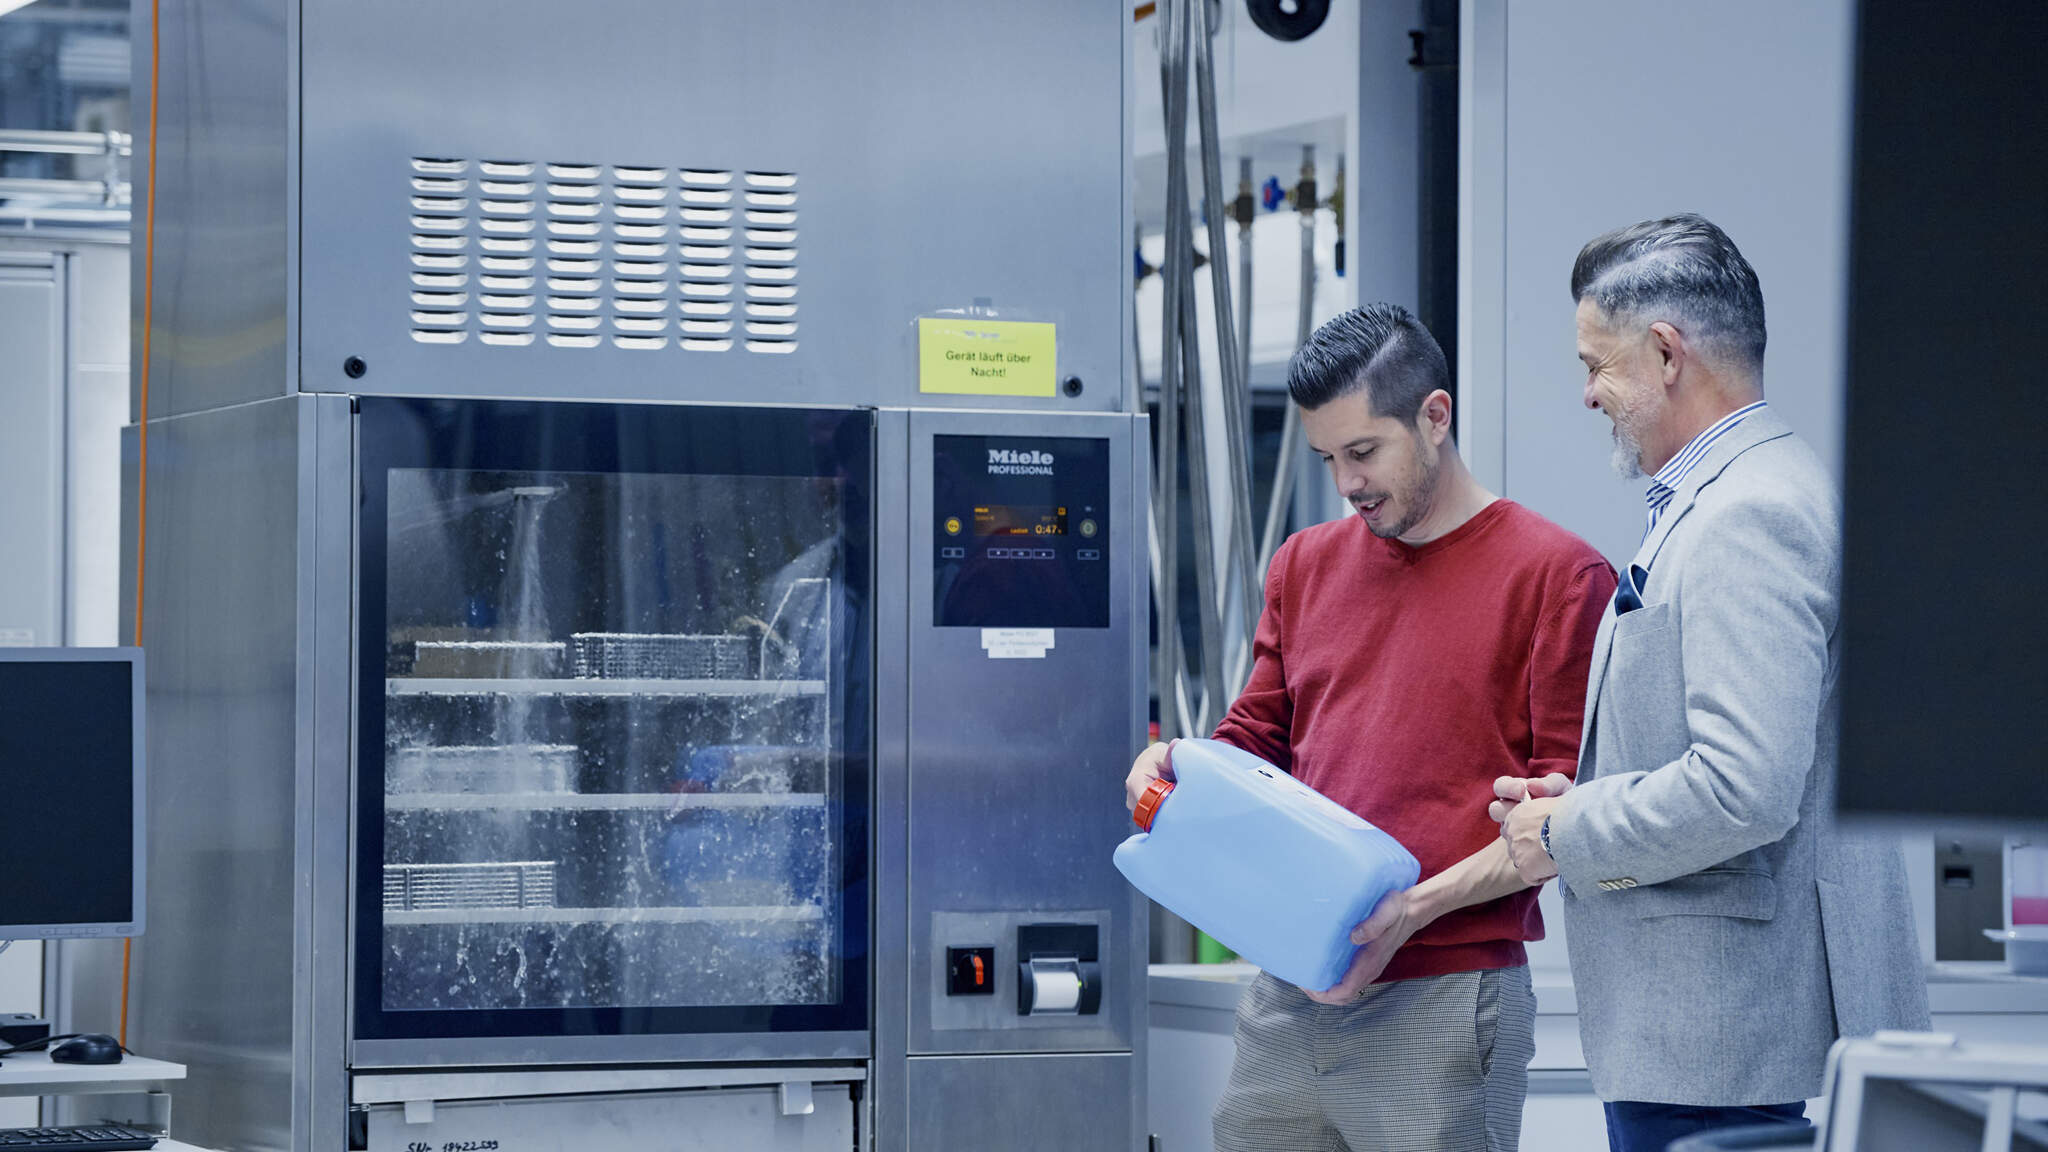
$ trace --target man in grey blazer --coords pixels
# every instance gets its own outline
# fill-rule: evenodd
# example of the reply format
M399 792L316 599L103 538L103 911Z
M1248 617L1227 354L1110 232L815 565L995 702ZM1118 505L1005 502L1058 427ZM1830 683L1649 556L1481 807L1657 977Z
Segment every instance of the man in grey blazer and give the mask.
M1691 214L1633 225L1589 241L1572 270L1585 403L1613 421L1616 467L1630 478L1651 472L1645 536L1596 635L1577 781L1501 779L1492 811L1524 880L1559 879L1585 1055L1616 1152L1659 1149L1689 1133L1762 1121L1804 1125L1804 1101L1822 1092L1824 1056L1836 1036L1928 1026L1925 985L1898 846L1849 833L1834 825L1841 549L1838 499L1825 467L1763 400L1764 311L1757 276L1724 232Z

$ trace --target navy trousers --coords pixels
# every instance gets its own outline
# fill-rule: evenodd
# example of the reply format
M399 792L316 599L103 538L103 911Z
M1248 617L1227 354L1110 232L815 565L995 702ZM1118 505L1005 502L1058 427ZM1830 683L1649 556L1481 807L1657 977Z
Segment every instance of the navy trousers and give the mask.
M1716 1129L1777 1123L1806 1130L1812 1126L1805 1118L1805 1101L1777 1105L1713 1107L1623 1101L1603 1103L1611 1152L1664 1152L1673 1141Z

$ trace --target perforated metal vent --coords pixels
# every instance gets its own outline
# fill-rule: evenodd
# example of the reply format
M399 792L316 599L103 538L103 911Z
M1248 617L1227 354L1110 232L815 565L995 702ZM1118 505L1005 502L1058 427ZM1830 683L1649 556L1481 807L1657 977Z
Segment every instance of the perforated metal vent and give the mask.
M423 344L462 344L472 337L496 346L614 347L627 349L784 354L797 349L797 177L790 173L500 160L414 157L411 162L411 332Z

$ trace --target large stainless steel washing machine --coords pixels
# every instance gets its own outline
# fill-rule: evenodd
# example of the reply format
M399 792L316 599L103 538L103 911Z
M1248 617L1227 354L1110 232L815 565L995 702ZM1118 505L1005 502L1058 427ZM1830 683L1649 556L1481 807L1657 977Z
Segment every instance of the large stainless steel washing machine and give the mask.
M136 948L132 1045L190 1066L173 1128L186 1141L232 1148L1117 1149L1142 1146L1145 928L1140 902L1109 864L1122 827L1119 780L1142 737L1146 698L1145 424L1128 399L1127 12L1114 5L842 5L326 0L228 5L163 2L143 605L154 774L150 934ZM952 339L1027 340L1026 371L972 375L919 366L937 316ZM130 455L131 518L143 474Z

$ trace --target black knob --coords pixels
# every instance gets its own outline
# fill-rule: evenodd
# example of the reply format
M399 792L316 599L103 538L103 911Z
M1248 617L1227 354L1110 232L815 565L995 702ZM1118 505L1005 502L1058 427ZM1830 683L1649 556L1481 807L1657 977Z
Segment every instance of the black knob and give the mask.
M1301 40L1316 31L1325 22L1330 10L1329 0L1247 0L1248 13L1256 26L1273 38L1289 42Z
M1063 386L1065 394L1070 397L1080 396L1084 388L1083 381L1077 376L1070 376L1064 382Z
M343 370L350 379L358 379L365 375L367 368L366 362L362 358L355 356L350 356L344 361Z

